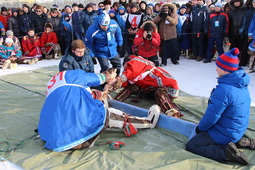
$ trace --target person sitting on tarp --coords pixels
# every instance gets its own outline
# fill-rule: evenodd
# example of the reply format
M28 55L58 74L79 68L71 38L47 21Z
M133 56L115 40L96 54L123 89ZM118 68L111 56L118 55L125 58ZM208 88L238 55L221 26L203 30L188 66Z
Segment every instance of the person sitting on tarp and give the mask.
M131 55L130 57L125 58L123 65L124 65L124 70L122 73L122 75L116 78L116 82L113 85L113 90L123 87L125 88L116 95L115 100L123 101L127 98L132 94L138 92L144 95L154 95L158 105L159 105L163 112L169 116L180 117L180 112L178 108L172 101L174 98L178 97L179 91L178 84L171 74L162 69L163 68L156 67L154 63L140 56Z
M94 64L90 56L88 51L86 51L86 48L84 42L81 40L74 40L71 45L71 47L70 49L66 51L65 55L63 56L59 64L59 71L71 70L75 70L80 69L85 71L86 72L94 73Z
M46 98L45 102L41 111L38 129L39 134L41 139L46 142L44 147L57 152L65 151L71 149L80 149L92 146L100 133L107 127L114 128L124 128L124 131L127 136L137 133L136 128L154 128L159 118L160 110L157 105L152 106L148 114L148 118L144 117L140 118L128 115L119 110L112 108L107 108L107 101L105 100L107 91L107 84L104 92L89 89L92 86L97 86L106 82L111 82L116 76L116 69L110 69L100 74L88 73L82 70L69 70L61 72L51 78L47 85ZM106 101L103 104L102 100Z
M250 138L243 137L244 134L249 124L250 108L251 101L248 87L250 79L248 74L244 72L243 68L239 68L239 61L238 57L239 51L236 47L231 50L219 56L216 62L217 67L216 70L218 74L218 84L212 92L208 102L208 106L203 117L196 128L196 134L186 145L186 149L191 152L223 163L229 161L245 165L249 163L244 153L237 149L237 147L246 147L255 149L255 140Z

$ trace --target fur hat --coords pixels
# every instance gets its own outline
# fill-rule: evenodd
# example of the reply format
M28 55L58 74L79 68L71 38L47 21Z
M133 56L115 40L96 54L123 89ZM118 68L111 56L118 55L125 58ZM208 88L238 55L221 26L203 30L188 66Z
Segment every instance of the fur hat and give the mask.
M13 39L11 38L6 38L5 41L5 43L14 43Z
M223 70L230 72L234 72L234 71L238 70L239 66L239 61L238 56L237 56L240 52L238 48L234 48L229 51L225 53L218 57L218 59L216 61L216 65Z
M111 5L111 1L109 0L104 0L103 3L105 5Z

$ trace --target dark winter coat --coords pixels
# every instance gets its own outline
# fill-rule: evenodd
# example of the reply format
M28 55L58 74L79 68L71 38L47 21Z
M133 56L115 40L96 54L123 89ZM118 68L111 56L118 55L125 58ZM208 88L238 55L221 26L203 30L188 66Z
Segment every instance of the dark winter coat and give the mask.
M71 70L75 70L80 69L85 71L86 72L94 73L94 65L90 56L88 53L86 53L81 57L76 56L76 55L69 50L63 57L60 62L59 65L59 71Z
M20 37L21 33L20 32L20 28L18 20L18 17L11 16L8 20L8 24L9 30L12 30L14 34L14 36L19 37Z
M248 10L248 12L247 10L243 19L242 26L239 31L239 32L242 36L246 36L247 38L248 34L248 30L252 20L253 16L255 13L255 8L252 8Z
M80 18L81 11L79 10L80 11L76 11L72 13L72 21L73 31L78 33L82 32L80 30L80 26L79 22L81 21L79 21L81 17Z
M191 22L191 33L195 33L195 34L199 33L203 33L204 32L205 22L206 18L208 14L208 7L204 6L200 7L197 5L193 7L192 6L192 11L190 16Z
M232 35L239 35L239 29L240 29L242 25L242 21L245 14L246 10L243 6L243 1L241 0L241 5L239 7L235 7L234 4L235 1L236 3L236 0L231 0L229 4L231 9L229 13L228 12L229 18L229 24L230 22L229 30L229 34Z
M44 31L44 27L46 22L47 16L46 14L42 14L40 15L34 15L32 19L32 23L35 30L35 33L41 33L41 35Z
M228 18L227 14L225 12L221 11L222 12L213 12L209 14L206 20L205 27L204 31L205 31L206 34L208 34L208 37L219 38L223 38L223 36L228 34L229 25Z
M22 14L19 18L19 21L21 34L26 35L29 29L33 28L32 21L32 14L30 13L26 13Z
M83 34L86 34L87 31L90 26L94 23L94 19L97 15L97 12L94 11L90 12L86 11L82 11L80 15L80 21L79 19L80 23L79 22L80 26L81 32Z

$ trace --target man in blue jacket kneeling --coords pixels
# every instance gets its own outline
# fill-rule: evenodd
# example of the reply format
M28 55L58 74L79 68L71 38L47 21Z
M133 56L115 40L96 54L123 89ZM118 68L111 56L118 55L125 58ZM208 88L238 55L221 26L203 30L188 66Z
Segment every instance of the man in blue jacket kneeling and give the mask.
M250 79L247 73L246 74L242 68L239 68L239 61L237 56L239 52L238 48L234 48L230 51L225 53L218 57L217 61L216 61L218 77L218 84L212 92L208 102L208 107L196 130L197 135L192 138L186 145L187 150L194 153L220 162L225 162L230 161L244 165L248 165L248 160L244 153L237 149L237 147L247 147L255 150L255 143L254 139L243 137L249 123L250 109L250 105L251 101L248 86Z

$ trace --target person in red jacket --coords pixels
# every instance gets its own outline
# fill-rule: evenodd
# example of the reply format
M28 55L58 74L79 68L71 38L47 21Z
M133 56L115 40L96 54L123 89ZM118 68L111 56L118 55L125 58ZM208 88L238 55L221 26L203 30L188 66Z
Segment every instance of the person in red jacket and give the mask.
M160 47L160 36L158 32L157 27L152 21L147 21L143 23L143 24L136 34L136 36L134 40L134 45L137 46L138 50L138 55L143 57L153 62L157 68L159 65L158 56L157 56L159 45Z
M179 91L178 85L177 81L173 78L171 74L159 67L155 67L154 63L140 56L131 55L130 57L125 58L124 63L124 70L121 76L117 77L115 81L110 85L112 85L111 89L115 90L119 88L124 87L125 88L116 95L115 100L122 101L129 97L132 94L137 93L142 95L147 98L155 97L157 103L160 107L162 112L169 116L177 117L181 116L179 109L173 102L172 100L178 97Z
M35 33L34 29L30 29L28 32L28 35L24 36L22 40L21 47L22 45L23 54L24 58L28 59L37 59L41 60L42 59L42 55L39 37L35 35ZM34 61L38 62L36 60Z
M1 7L1 8L0 23L1 21L4 26L5 30L8 30L8 19L10 16L9 14L8 16L8 11L6 7Z
M51 23L46 23L45 26L44 31L41 37L41 49L47 60L48 59L52 59L54 57L55 59L59 59L61 55L61 49L59 44L58 43L58 39L56 34L53 30L53 27Z

